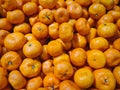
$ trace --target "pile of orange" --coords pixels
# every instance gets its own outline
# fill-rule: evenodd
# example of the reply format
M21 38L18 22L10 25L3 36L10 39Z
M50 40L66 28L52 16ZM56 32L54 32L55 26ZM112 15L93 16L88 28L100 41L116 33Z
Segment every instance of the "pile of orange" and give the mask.
M120 90L120 0L0 0L0 90Z

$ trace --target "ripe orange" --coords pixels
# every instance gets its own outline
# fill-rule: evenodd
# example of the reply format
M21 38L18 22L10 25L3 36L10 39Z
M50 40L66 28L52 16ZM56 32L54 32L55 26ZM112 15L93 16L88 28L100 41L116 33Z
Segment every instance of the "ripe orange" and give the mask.
M87 61L89 66L95 69L101 68L105 66L106 62L106 58L103 52L99 50L95 49L87 51Z
M44 9L40 11L39 14L39 18L40 22L44 23L44 24L48 25L52 23L53 23L54 19L54 15L52 11L53 10L46 9Z
M8 70L13 70L18 69L18 68L20 65L22 61L21 57L20 56L17 52L11 51L10 51L6 53L1 57L1 63L2 67L6 68Z
M43 82L43 86L49 90L53 90L51 89L57 90L59 87L60 81L53 73L49 73L44 77Z
M113 45L114 48L118 50L120 50L120 38L116 38L118 39L114 40Z
M71 63L75 66L81 67L81 66L85 65L87 57L86 58L86 53L84 49L80 48L76 48L72 50L72 52L71 50L69 55L70 57Z
M28 41L33 40L35 39L36 41L36 37L31 33L27 33L29 34L25 34L25 37Z
M76 0L74 1L80 4L80 5L86 7L90 5L91 4L91 0Z
M23 34L19 32L13 32L15 33L11 33L6 36L4 40L4 45L7 49L12 50L18 50L22 49L23 45L26 43L26 39L24 35L25 34Z
M29 78L37 76L41 71L41 62L35 59L27 58L25 58L21 64L19 68L21 73L26 77Z
M10 72L8 76L8 80L11 86L15 89L20 89L24 87L26 85L27 81L23 76L18 70L14 70Z
M79 69L75 72L74 77L74 82L81 88L86 89L90 87L90 85L91 87L94 82L94 77L92 72L89 68L85 67Z
M42 78L39 76L32 78L28 80L26 87L27 90L36 90L40 87L42 86Z
M37 40L33 39L29 41L23 46L23 52L25 56L30 58L34 58L38 56L42 53L42 46L40 42Z
M105 68L101 68L101 69L94 70L93 74L94 74L95 83L95 87L100 90L115 90L116 85L116 81L112 73L109 69Z

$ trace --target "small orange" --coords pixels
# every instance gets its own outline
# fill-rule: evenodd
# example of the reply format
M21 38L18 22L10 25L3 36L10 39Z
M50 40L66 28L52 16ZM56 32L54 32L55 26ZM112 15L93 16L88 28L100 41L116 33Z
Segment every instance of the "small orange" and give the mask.
M32 78L28 80L26 87L27 90L36 90L40 87L42 86L42 78L39 76Z
M90 5L89 10L88 10L90 15L93 19L97 19L97 20L101 18L106 12L106 9L104 5L99 3L94 3ZM99 8L99 9L98 10L98 8Z
M49 59L50 57L50 56L47 51L47 45L43 45L43 49L41 55L40 54L40 59L45 60Z
M84 49L80 48L76 48L72 50L72 52L71 50L69 55L70 57L71 62L74 66L78 66L79 67L85 65L87 57L86 58L86 53Z
M0 68L0 89L3 90L3 88L4 88L8 85L8 81L6 75L7 77L7 70L5 68L1 67Z
M1 63L2 67L6 68L8 70L13 70L18 69L18 68L20 65L22 61L21 57L20 56L17 52L11 51L10 51L6 53L1 57Z
M76 19L69 19L68 23L74 28L75 27Z
M87 42L86 38L78 33L75 33L72 40L72 44L73 48L85 48L87 43Z
M74 72L73 67L70 63L71 62L62 61L57 64L55 64L54 69L54 73L57 78L61 80L66 80L71 78Z
M49 90L53 90L51 89L57 90L59 87L60 81L53 73L49 73L44 77L43 82L43 86Z
M30 16L38 13L38 7L36 3L34 2L28 2L24 4L22 8L23 12L28 16Z
M41 70L41 62L35 59L27 58L25 58L21 64L19 68L21 73L26 77L29 78L37 76L40 72Z
M91 40L89 45L90 49L96 49L104 51L105 50L108 48L109 48L109 44L107 40L108 39L106 39L102 37L96 37Z
M55 40L53 40L49 42L47 46L47 50L48 54L50 54L52 56L58 56L62 54L63 52L63 47L61 43Z
M117 31L117 27L116 24L112 23L102 23L104 24L100 24L97 28L97 32L98 36L104 37L105 38L109 38L113 36L114 36Z
M37 40L34 39L29 41L23 46L23 52L25 56L30 58L34 58L38 56L42 53L42 47L41 43Z
M56 6L57 0L39 0L39 3L43 8L52 9Z
M73 3L69 5L68 4L67 9L69 13L71 18L76 19L80 18L82 15L82 7L77 3Z
M91 87L94 82L94 77L92 71L91 72L90 68L86 67L84 67L79 69L75 72L74 77L74 82L81 88L86 89L90 87Z
M53 64L55 65L60 63L61 61L70 62L70 58L68 54L64 53L58 56L53 58Z
M105 66L106 62L106 58L104 53L102 51L95 49L87 51L87 61L89 66L95 69L101 68Z
M82 18L88 19L90 15L89 16L88 8L82 7L82 13L83 11L82 16Z
M24 14L21 10L17 9L16 10L10 11L7 12L7 21L11 23L12 24L16 24L23 23L25 19L25 15Z
M117 38L113 43L113 47L118 50L120 50L120 38Z
M59 24L56 22L53 23L48 26L49 30L49 36L53 39L57 39L59 36L58 29L59 31Z
M59 27L59 35L60 39L64 42L68 42L72 40L73 36L73 27L68 23L62 23Z
M0 30L0 45L4 45L4 40L7 35L11 33L5 30Z
M7 30L7 31L11 31L12 29L12 24L8 22L6 18L0 18L0 29Z
M4 40L4 45L7 49L12 50L18 50L22 49L23 45L26 43L26 39L24 35L25 34L23 34L19 32L13 32L15 33L11 33L6 36Z
M53 62L53 60L49 59L45 61L42 63L42 71L46 76L48 73L52 73L54 69Z
M37 21L38 23L39 19L38 15L33 16L29 17L29 22L32 27Z
M36 37L31 33L27 33L29 34L25 34L25 37L28 41L31 40L35 39L36 41Z
M88 22L87 23L87 19L83 18L80 18L76 21L75 26L75 27L77 31L80 35L87 35L88 34L90 30L90 26Z
M54 19L54 15L52 11L53 10L46 9L44 9L40 11L39 14L39 18L40 22L44 23L44 24L48 25L52 23L53 23Z
M90 43L92 39L93 39L97 36L97 32L96 28L91 28L89 33L86 37L87 41Z
M68 13L67 9L63 8L57 8L59 9L55 10L54 14L55 20L57 23L61 23L66 22L69 20L69 11Z
M116 23L117 26L120 31L120 18L119 18Z
M107 64L106 62L107 66L113 67L114 66L120 65L120 51L116 49L112 48L107 49L104 53L106 58Z
M113 74L116 80L118 85L120 85L120 65L119 65L115 67L114 66L113 73Z
M61 7L66 8L66 2L63 0L57 0L56 7L56 8L60 8Z
M27 81L23 76L18 70L14 70L10 72L8 76L8 80L11 86L15 89L20 89L24 87L26 85Z
M35 23L32 27L32 34L38 39L43 39L47 37L48 35L48 29L47 25L44 24L40 22Z
M31 32L31 28L29 24L27 23L23 23L19 24L15 26L14 25L13 32L20 32L24 34L27 34Z
M82 90L77 86L79 85L75 85L77 84L71 80L65 80L61 82L60 83L59 90Z
M92 27L94 27L96 22L95 21L93 18L89 17L87 21L92 29Z
M86 7L90 5L91 4L91 0L76 0L74 1L80 4L80 5Z
M93 74L94 74L95 83L95 87L100 90L115 90L116 85L116 81L112 73L109 69L105 68L101 68L101 69L94 70Z

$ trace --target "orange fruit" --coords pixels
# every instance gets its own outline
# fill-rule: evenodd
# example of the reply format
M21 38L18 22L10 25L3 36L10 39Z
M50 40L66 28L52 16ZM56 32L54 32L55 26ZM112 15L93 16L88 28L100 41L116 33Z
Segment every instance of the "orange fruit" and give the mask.
M20 89L24 87L26 85L27 81L23 76L18 70L14 70L10 72L8 76L8 80L11 86L15 89Z
M19 68L21 73L26 77L29 78L37 76L40 72L41 70L41 62L35 59L27 58L25 58L21 64Z
M82 18L88 19L89 17L89 13L87 8L85 7L82 8L83 13L82 14Z
M29 18L29 22L32 27L37 21L38 23L39 19L38 15L34 15L36 16L30 16Z
M78 33L75 33L72 40L72 44L73 48L85 48L87 43L87 42L86 38Z
M90 43L92 39L93 39L97 36L97 32L96 28L91 28L89 33L86 37L87 41Z
M108 11L108 14L111 14L114 18L115 22L116 21L120 18L120 12L116 10L112 10Z
M117 28L116 24L112 23L102 23L104 24L100 24L97 29L97 34L102 37L106 38L110 38L110 37L114 36L117 30Z
M43 45L43 49L41 55L40 54L40 59L45 60L49 59L50 57L50 56L47 51L47 45Z
M65 80L61 82L60 81L59 90L81 90L76 84L76 83L71 80Z
M58 34L59 28L59 24L56 22L53 23L48 26L49 32L49 36L53 39L57 39L59 36L59 32Z
M53 73L49 73L44 77L43 82L43 86L49 90L53 90L51 89L57 90L59 87L60 81Z
M63 0L57 0L56 7L54 8L60 8L61 7L66 8L66 2Z
M42 47L41 43L37 40L33 39L35 40L31 40L26 43L23 47L23 52L25 56L30 58L34 58L38 56L42 53Z
M31 32L31 28L29 24L27 23L23 23L19 24L15 26L14 25L13 32L20 32L24 34L27 34Z
M11 31L12 29L12 24L8 22L6 18L0 18L0 29L6 30L7 31Z
M72 50L72 52L71 50L69 55L70 57L71 63L75 66L81 67L81 66L85 65L87 57L86 58L86 53L84 49L80 48L76 48Z
M17 9L16 10L10 11L7 12L7 21L11 23L12 24L18 24L23 23L25 19L25 15L24 14L21 10Z
M52 56L58 56L62 54L63 52L63 47L61 43L55 40L53 40L49 42L47 46L47 50L48 54L50 54Z
M80 4L80 5L86 7L90 5L91 4L91 0L76 0L74 1Z
M101 2L106 8L108 10L112 9L114 4L114 0L110 0L104 1L106 0L100 0L100 4Z
M74 77L74 82L81 88L86 89L90 87L91 87L94 82L94 77L92 72L88 67L84 67L79 69L75 72Z
M32 31L31 29L33 35L38 39L42 39L47 37L48 35L48 29L47 25L44 24L40 22L35 23L32 27Z
M6 76L7 76L7 70L5 68L1 67L0 68L0 89L3 90L3 88L5 88L8 84L8 80Z
M54 69L54 73L56 77L60 80L66 80L72 77L72 76L74 72L73 67L70 63L71 62L62 61L57 64L55 64Z
M116 66L120 64L120 51L116 49L112 48L107 49L104 53L106 58L107 63L106 61L107 66L114 67L112 66Z
M89 66L95 69L98 69L104 67L106 63L106 59L105 55L102 51L95 49L87 51L87 62Z
M90 26L90 27L94 27L95 25L95 20L93 18L89 17L87 21Z
M115 78L118 85L120 85L120 73L119 75L120 71L120 65L119 65L115 67L114 66L113 73L113 74Z
M80 35L87 35L88 34L90 30L90 26L88 22L87 23L87 19L83 18L80 18L76 21L75 26L75 27L77 31Z
M64 42L68 42L72 40L73 36L73 27L68 23L62 23L59 27L59 38Z
M6 36L4 40L4 45L7 49L12 50L18 50L22 49L23 45L26 43L26 39L24 35L22 33L18 32L13 32L15 33L11 33Z
M82 15L82 7L77 3L73 3L69 5L68 4L67 9L69 13L71 18L76 19L80 18Z
M120 50L120 38L116 38L118 39L114 40L113 45L114 48L118 50Z
M18 69L18 68L20 65L22 61L21 57L20 56L17 52L11 51L10 51L6 53L1 57L1 63L2 67L6 68L8 70L13 70Z
M91 4L88 11L89 11L90 17L94 18L92 19L97 19L97 20L101 18L106 12L106 9L104 5L99 3L95 3ZM99 8L99 9L98 10L98 8Z
M41 87L36 90L49 90L47 88Z
M27 33L29 34L25 34L25 37L28 41L31 40L35 39L36 41L36 37L31 33Z
M114 17L110 14L105 14L98 20L97 24L99 27L100 24L109 23L113 23L114 21Z
M26 85L26 89L29 90L37 90L41 85L42 87L42 78L39 76L29 79Z
M68 23L74 28L75 26L76 19L69 19Z
M0 30L0 45L4 45L4 41L5 37L11 32L9 32L5 30Z
M5 1L1 0L1 5L4 9L8 10L12 10L16 9L18 5L16 0L3 0Z
M48 73L52 73L54 69L53 62L54 61L49 59L45 61L42 63L42 71L46 76Z
M90 49L96 49L104 51L105 50L109 47L109 43L108 43L107 39L106 39L102 37L96 37L91 40L89 45Z
M23 12L28 16L30 16L38 13L38 7L36 3L34 2L28 2L24 4L22 8Z
M61 61L70 62L70 58L68 54L64 53L58 56L53 58L53 64L55 65L60 63Z
M54 17L56 22L59 23L67 22L69 19L69 11L68 13L67 9L63 8L60 8L56 9L54 13Z
M49 24L53 23L54 19L54 15L52 11L53 10L46 9L44 9L40 11L39 14L39 18L40 22L41 22L48 25Z
M120 19L118 19L116 23L117 26L120 31Z
M94 74L95 83L95 87L100 90L115 90L116 85L116 81L112 73L109 69L105 68L101 68L101 69L94 70L93 74Z
M43 8L52 9L56 6L57 0L39 0L39 3Z

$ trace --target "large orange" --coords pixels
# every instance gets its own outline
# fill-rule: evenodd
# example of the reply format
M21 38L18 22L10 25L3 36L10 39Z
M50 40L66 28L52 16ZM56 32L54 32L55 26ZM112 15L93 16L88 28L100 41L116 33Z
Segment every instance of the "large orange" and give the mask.
M24 76L29 78L37 76L41 71L41 62L35 59L27 58L25 58L21 64L19 68L21 72Z

